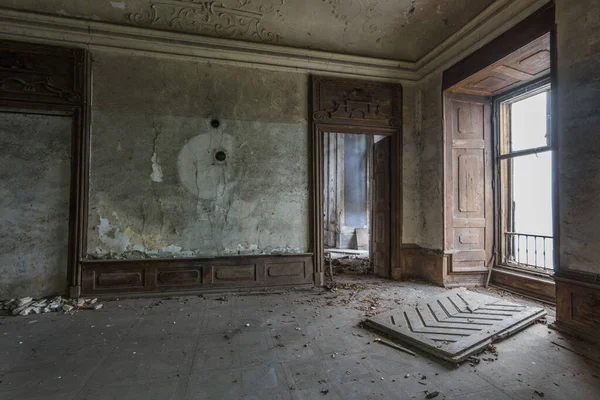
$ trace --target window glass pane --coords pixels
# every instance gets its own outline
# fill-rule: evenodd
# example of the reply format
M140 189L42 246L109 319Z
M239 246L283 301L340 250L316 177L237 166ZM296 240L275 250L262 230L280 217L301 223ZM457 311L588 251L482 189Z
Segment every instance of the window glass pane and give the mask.
M506 260L512 264L541 267L553 270L552 256L553 246L552 233L552 152L548 151L538 154L512 158L502 163L503 173L510 163L512 167L511 197L508 204L508 211L511 215L512 225L507 228L514 233L506 236Z
M534 148L548 146L547 137L547 91L536 95L516 102L511 105L511 152Z
M544 152L543 153L513 158L513 179L512 183L514 220L515 224L514 228L516 232L552 236L552 152Z

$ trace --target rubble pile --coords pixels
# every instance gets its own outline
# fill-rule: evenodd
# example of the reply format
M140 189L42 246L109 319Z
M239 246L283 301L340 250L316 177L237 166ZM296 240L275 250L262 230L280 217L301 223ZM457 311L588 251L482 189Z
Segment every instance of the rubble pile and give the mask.
M373 267L369 259L364 257L353 256L348 256L336 258L326 257L326 262L331 264L333 268L334 273L342 273L347 272L359 274L369 274L373 272Z
M37 314L62 311L66 313L76 310L97 310L103 307L102 303L98 303L96 298L92 299L66 299L58 296L53 298L34 299L30 297L26 297L19 299L12 299L4 301L0 301L0 309L10 313L15 316L19 315L23 316L31 314Z

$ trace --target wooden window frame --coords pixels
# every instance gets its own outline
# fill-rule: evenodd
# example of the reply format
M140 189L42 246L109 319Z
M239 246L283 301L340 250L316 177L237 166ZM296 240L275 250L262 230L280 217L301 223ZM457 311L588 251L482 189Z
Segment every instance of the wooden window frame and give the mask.
M492 135L494 146L493 156L494 176L493 186L495 202L494 208L495 240L495 265L504 268L536 276L546 277L554 274L557 270L556 255L557 247L556 242L553 249L553 262L554 270L532 267L512 265L506 261L505 237L506 225L508 220L505 212L510 209L506 198L512 198L510 172L503 176L502 171L502 162L524 156L546 152L553 152L552 179L553 207L553 241L559 241L555 235L557 220L557 208L555 196L556 190L556 175L557 171L554 164L556 157L556 137L553 123L556 117L553 106L556 95L556 89L553 84L552 76L547 76L521 86L493 98L493 130ZM544 92L548 92L548 132L550 136L550 140L547 145L523 150L511 151L507 148L510 135L510 105Z

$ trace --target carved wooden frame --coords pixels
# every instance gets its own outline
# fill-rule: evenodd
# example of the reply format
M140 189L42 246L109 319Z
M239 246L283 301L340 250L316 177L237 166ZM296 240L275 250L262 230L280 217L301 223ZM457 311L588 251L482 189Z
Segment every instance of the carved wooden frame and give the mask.
M68 275L69 295L74 298L80 296L81 280L80 260L85 256L87 236L87 206L89 155L89 86L90 67L89 54L86 50L0 40L0 109L14 112L72 116L71 143L71 165L69 213Z
M393 271L401 269L402 234L402 86L397 84L316 76L312 76L311 85L312 98L311 105L311 146L312 164L311 187L311 248L313 253L314 275L314 283L319 286L324 283L324 239L323 234L324 218L323 214L324 190L324 132L381 135L392 136L391 161L391 205L390 238L390 276L394 277Z

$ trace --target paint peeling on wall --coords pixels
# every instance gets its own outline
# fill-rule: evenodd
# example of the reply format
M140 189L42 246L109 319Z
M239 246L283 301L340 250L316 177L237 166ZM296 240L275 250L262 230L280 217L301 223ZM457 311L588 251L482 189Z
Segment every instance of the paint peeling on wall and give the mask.
M110 2L111 6L114 8L125 10L126 7L125 2L126 1L123 1L119 2Z
M152 172L150 176L152 181L154 182L158 182L158 183L163 181L163 174L161 165L158 162L158 157L156 153L157 152L154 152L151 158L152 166Z
M94 51L94 111L92 115L93 134L91 139L90 206L88 236L88 254L93 258L210 257L249 254L289 254L306 253L310 247L309 230L309 154L307 112L303 99L308 98L306 75L223 66L216 69L208 63L124 55Z

